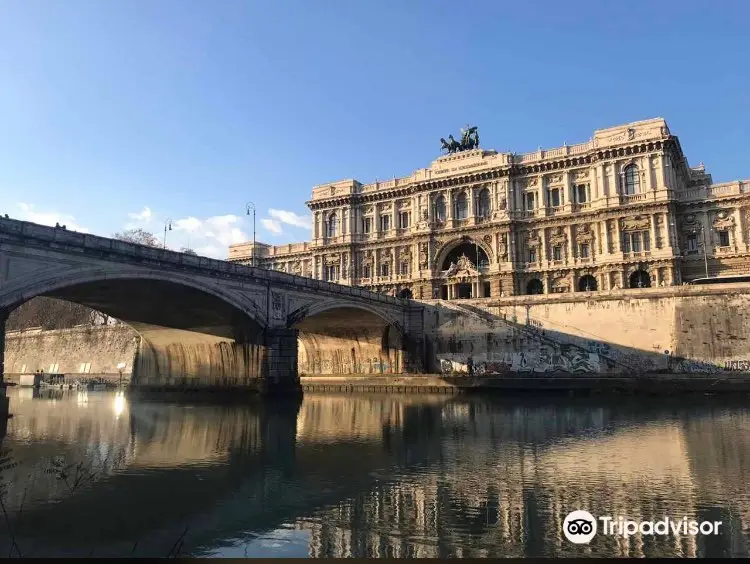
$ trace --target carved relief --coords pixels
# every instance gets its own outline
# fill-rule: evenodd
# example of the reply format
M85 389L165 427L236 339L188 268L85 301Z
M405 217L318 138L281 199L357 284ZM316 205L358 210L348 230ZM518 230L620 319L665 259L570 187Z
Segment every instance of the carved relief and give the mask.
M325 258L325 264L328 266L334 266L340 264L341 257L340 254L333 254L331 255L327 255Z
M561 174L554 174L549 176L547 180L548 184L554 184L561 183L563 179L563 175Z
M428 268L428 243L420 243L419 248L419 257L420 269L424 270Z
M578 181L582 181L588 179L589 175L589 170L587 169L582 169L584 170L579 170L575 172L575 179Z
M633 216L635 217L623 218L621 221L622 231L635 231L648 230L650 221L648 217L644 216Z
M285 311L284 302L284 296L282 293L272 292L272 318L277 320L284 319L286 315Z
M549 237L550 244L555 245L564 245L567 241L567 235L562 227L554 227Z
M569 291L570 285L570 280L565 277L556 277L552 282L552 287L554 291L561 292L565 292Z
M372 205L368 205L364 207L363 213L366 214L372 214L373 212L373 207Z
M576 237L577 241L586 243L587 242L591 242L594 238L594 237L590 224L582 224L577 226L576 231Z
M402 247L399 252L399 256L400 260L409 260L411 257L411 252L408 247Z
M713 227L718 231L732 230L735 224L734 217L726 210L722 210L716 213L715 218L713 222Z
M528 248L535 248L541 245L541 240L540 236L536 230L527 231L524 235L526 242Z
M293 262L292 268L292 272L296 275L301 275L302 273L302 265L301 261L297 260Z
M508 253L507 244L507 235L503 234L498 238L497 251L497 255L503 260L507 260Z

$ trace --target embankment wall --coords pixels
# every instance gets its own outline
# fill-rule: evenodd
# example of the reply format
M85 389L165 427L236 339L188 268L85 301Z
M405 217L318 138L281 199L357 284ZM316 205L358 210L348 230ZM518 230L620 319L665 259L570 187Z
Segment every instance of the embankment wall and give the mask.
M9 375L39 371L69 374L119 374L118 364L123 363L122 373L128 375L132 372L135 355L139 341L137 333L129 326L117 325L115 326L91 326L45 331L37 329L6 332L5 351L5 372Z
M687 286L605 292L515 297L491 300L430 301L426 329L429 370L445 373L467 371L470 363L476 373L596 373L600 374L645 373L710 373L750 371L750 285Z

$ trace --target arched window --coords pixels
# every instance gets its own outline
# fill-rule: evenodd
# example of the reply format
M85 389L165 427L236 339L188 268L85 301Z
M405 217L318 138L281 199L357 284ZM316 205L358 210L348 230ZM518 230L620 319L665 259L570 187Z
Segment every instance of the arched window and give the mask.
M538 279L531 279L527 284L526 290L527 290L526 294L533 295L538 295L544 293L544 289L542 281Z
M629 288L647 288L651 287L651 278L648 272L639 269L635 271L630 275L629 282Z
M477 215L482 218L486 218L489 217L491 211L490 206L490 195L489 190L485 188L479 193L477 211Z
M578 284L578 290L582 292L587 291L596 291L598 288L597 279L591 275L588 274L581 277Z
M462 191L457 197L454 204L455 209L454 212L454 217L459 220L466 219L468 216L468 200L466 194Z
M327 226L327 237L332 238L336 236L337 222L336 213L332 212L328 217Z
M634 163L625 168L624 175L625 184L624 191L624 195L632 195L640 192L640 177L638 167Z
M444 222L446 217L446 211L445 198L441 195L435 200L434 219L440 222Z

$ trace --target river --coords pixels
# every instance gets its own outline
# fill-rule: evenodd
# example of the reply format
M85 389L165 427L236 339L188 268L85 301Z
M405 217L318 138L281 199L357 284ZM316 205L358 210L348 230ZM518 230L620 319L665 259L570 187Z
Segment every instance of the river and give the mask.
M2 442L0 556L105 556L478 557L529 556L748 556L747 534L750 523L750 411L739 401L707 397L684 400L519 395L500 398L388 395L306 395L302 401L249 401L232 405L130 401L119 392L39 392L16 388L9 392L12 415ZM636 521L687 520L719 522L717 534L603 534L602 525L588 544L571 543L563 533L565 516L575 510Z

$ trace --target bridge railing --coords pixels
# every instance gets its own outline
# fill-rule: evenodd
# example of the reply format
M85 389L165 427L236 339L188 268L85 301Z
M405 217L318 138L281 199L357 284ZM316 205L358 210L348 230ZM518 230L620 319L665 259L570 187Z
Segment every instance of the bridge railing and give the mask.
M362 297L386 303L404 305L409 300L372 292L362 288L342 285L301 276L239 264L232 262L178 252L75 231L7 218L0 217L0 239L16 238L36 240L52 247L64 247L71 252L83 252L87 249L139 259L147 259L153 261L259 279L265 281L291 284L321 291Z

